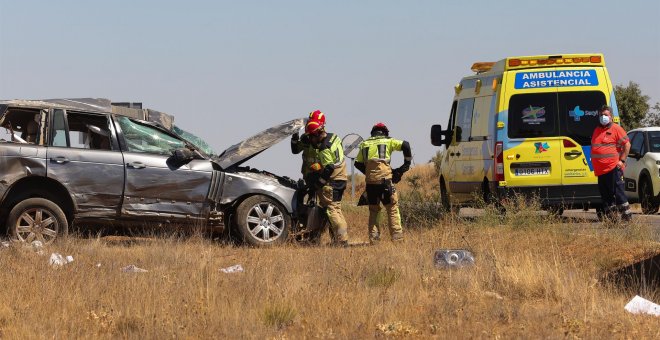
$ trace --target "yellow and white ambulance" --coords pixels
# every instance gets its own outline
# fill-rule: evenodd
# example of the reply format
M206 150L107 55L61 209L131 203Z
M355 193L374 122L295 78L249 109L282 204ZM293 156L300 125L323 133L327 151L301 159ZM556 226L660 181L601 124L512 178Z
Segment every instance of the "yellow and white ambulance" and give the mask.
M474 74L463 78L455 88L455 94L446 130L439 125L433 125L431 132L432 145L446 146L441 156L440 190L444 208L473 205L480 196L487 201L509 197L514 192L538 197L544 207L560 212L565 207L599 207L601 200L591 162L591 136L598 123L598 109L606 104L613 108L614 123L620 122L613 89L602 54L570 54L511 57L495 62L479 62L472 65Z

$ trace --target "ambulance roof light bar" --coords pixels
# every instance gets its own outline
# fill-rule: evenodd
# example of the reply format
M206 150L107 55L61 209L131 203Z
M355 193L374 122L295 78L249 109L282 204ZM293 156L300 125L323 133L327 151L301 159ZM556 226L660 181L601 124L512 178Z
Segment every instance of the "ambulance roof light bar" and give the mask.
M555 55L551 56L520 57L507 59L507 68L526 67L534 66L557 65L574 64L578 65L591 64L604 64L602 55Z
M490 71L495 64L495 62L476 62L471 66L471 70L476 73L481 73L485 72Z

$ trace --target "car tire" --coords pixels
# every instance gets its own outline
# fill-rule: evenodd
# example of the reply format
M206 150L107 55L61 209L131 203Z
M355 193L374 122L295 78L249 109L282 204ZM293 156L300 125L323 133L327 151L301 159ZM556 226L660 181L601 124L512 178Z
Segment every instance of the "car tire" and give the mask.
M253 246L265 246L282 243L287 239L289 231L291 227L291 217L281 204L273 199L262 195L256 195L248 198L240 203L236 211L236 225L238 233L242 241Z
M643 214L653 214L657 213L660 206L657 202L654 201L652 184L650 182L646 177L640 183L639 195L640 199L640 203L642 210Z
M65 238L68 234L68 222L65 214L61 208L55 203L47 199L41 198L29 198L21 201L13 207L8 216L6 224L7 230L11 238L16 241L28 243L35 241L40 241L44 245L49 244L59 238Z

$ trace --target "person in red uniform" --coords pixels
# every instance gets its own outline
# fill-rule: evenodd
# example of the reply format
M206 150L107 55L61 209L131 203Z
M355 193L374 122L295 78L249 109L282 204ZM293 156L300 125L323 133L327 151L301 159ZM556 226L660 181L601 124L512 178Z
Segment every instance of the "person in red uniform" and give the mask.
M621 215L622 220L627 221L631 220L632 214L631 209L624 191L623 171L630 148L629 138L623 128L617 124L613 123L612 114L612 108L608 106L603 106L599 111L599 124L595 129L592 136L591 145L592 149L591 154L592 162L595 174L598 178L598 185L602 200L605 216L612 217L616 216L618 211Z

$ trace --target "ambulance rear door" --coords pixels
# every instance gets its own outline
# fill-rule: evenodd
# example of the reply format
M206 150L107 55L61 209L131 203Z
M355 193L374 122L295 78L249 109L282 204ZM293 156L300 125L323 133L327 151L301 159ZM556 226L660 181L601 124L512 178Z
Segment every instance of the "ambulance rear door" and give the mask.
M503 141L503 156L505 181L508 187L539 187L546 192L539 193L544 197L561 195L561 149L562 139L559 135L559 118L557 114L557 90L553 87L548 88L532 89L507 88L504 105L508 108L505 126L505 137ZM516 72L507 72L507 84L515 84Z
M563 194L565 198L570 199L576 197L592 196L597 199L600 195L596 187L597 178L593 173L593 167L591 161L591 136L598 123L598 109L606 104L606 96L602 89L593 88L582 92L575 89L563 88L558 91L558 97L561 133L563 137L561 157L562 163L562 174Z

